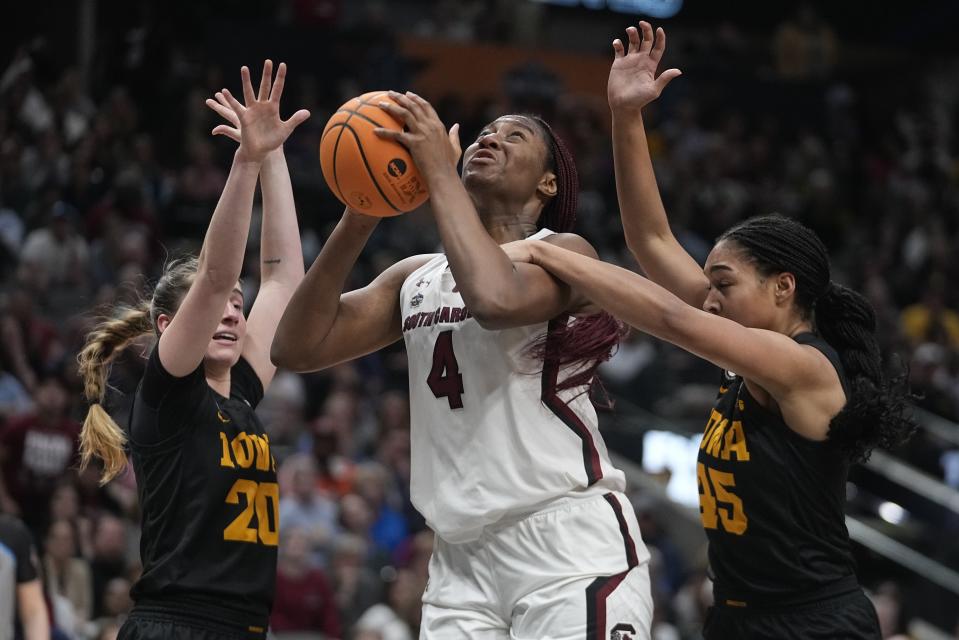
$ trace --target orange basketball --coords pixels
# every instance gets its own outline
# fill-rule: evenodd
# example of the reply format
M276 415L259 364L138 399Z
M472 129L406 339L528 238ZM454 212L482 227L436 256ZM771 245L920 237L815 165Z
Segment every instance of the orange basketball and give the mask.
M426 201L429 195L425 183L406 148L398 143L377 137L373 131L377 127L402 131L404 125L376 105L381 101L392 101L384 90L364 94L345 103L335 112L326 125L320 142L320 157L322 170L327 184L340 201L362 213L378 217L395 216L414 209Z

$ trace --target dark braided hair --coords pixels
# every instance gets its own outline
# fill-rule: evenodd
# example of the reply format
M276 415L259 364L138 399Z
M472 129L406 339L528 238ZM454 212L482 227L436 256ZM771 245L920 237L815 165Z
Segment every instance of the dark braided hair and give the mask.
M595 314L577 319L570 323L563 321L551 323L549 333L535 340L529 351L530 355L543 361L546 368L572 366L572 373L557 384L557 390L576 388L594 383L596 370L600 363L609 359L614 349L627 333L626 325L604 311ZM562 140L543 119L534 115L523 115L539 127L547 150L544 168L556 174L557 193L544 207L537 222L537 229L548 228L559 233L572 232L575 227L579 185L577 169L572 155Z
M825 246L813 231L795 220L778 214L750 218L723 233L716 242L727 240L736 244L764 277L785 272L793 273L796 280L795 302L804 319L811 319L819 335L838 352L847 382L847 404L830 422L829 439L837 444L852 462L865 461L874 447L892 448L906 441L918 427L906 411L907 389L905 372L886 378L876 335L876 317L874 309L864 296L831 280L829 258Z

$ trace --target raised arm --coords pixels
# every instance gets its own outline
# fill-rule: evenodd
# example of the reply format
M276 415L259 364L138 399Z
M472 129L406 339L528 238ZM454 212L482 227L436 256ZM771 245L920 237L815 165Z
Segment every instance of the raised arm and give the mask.
M483 226L475 207L455 169L460 151L457 125L447 133L432 106L424 99L412 93L404 95L392 92L390 96L397 104L381 103L382 107L407 124L408 132L377 130L379 135L397 140L409 148L429 187L431 207L448 260L461 294L476 321L486 329L502 329L547 321L567 310L584 311L589 302L537 266L526 264L514 264ZM596 252L586 240L574 234L557 234L550 242L587 255L596 256Z
M281 146L292 130L307 117L301 111L285 122L279 118L278 91L270 95L271 62L266 60L259 95L254 95L248 68L242 66L241 73L245 106L240 104L225 88L222 92L241 123L241 138L228 179L211 219L200 254L197 274L174 317L162 332L157 346L161 364L174 376L188 376L202 361L209 342L221 318L241 271L248 233L257 176L266 154Z
M682 247L672 233L656 182L642 115L642 108L657 98L668 82L682 73L677 69L668 69L657 76L656 72L665 49L666 37L662 28L657 29L655 44L651 24L641 21L642 37L634 26L627 29L629 43L627 51L619 38L612 42L615 56L608 79L608 99L612 116L612 137L617 194L627 245L649 278L672 292L692 306L701 307L706 297L708 281L698 264Z
M406 277L432 257L428 255L408 258L393 265L360 290L342 293L348 276L379 220L347 209L285 308L272 343L271 358L274 365L301 372L318 370L368 354L396 341L401 337L400 289Z
M267 154L260 169L260 181L263 203L263 218L260 247L260 287L247 321L247 335L242 354L256 372L265 388L270 384L276 369L270 359L270 349L276 329L285 307L304 274L304 267L294 199L288 166L281 146ZM214 133L228 136L237 141L241 142L241 122L221 91L216 93L216 100L208 99L207 105L226 119L231 126L221 125L214 129ZM280 100L285 82L286 64L280 63L270 97ZM261 84L261 93L265 90L269 93L269 76L264 74ZM302 121L310 114L302 110L294 116Z

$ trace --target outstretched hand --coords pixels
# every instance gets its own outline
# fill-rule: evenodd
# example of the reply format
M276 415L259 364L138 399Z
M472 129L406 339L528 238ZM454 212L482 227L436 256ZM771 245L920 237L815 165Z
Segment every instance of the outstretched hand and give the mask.
M459 137L459 125L455 124L447 131L435 110L429 102L411 91L403 94L390 90L389 95L394 102L382 101L377 105L405 125L405 131L378 128L373 131L381 138L393 140L402 144L409 150L418 168L427 179L437 169L446 169L450 166L455 167L462 153Z
M295 128L310 116L309 111L301 109L284 121L279 116L279 103L285 83L286 63L280 63L274 83L272 81L272 61L265 60L258 94L254 94L249 70L245 65L241 69L242 88L245 105L236 100L229 91L225 88L215 94L216 100L207 99L206 104L230 123L217 125L211 132L215 135L225 135L240 143L238 155L252 161L262 161L267 154L282 145Z
M628 27L627 32L629 44L627 50L620 39L613 40L614 58L608 78L607 92L609 105L612 110L623 109L640 109L657 98L672 79L681 75L681 70L674 68L667 69L657 76L656 72L665 50L667 36L661 27L656 30L655 39L652 27L648 22L642 21L638 24L642 32L641 36L636 27Z

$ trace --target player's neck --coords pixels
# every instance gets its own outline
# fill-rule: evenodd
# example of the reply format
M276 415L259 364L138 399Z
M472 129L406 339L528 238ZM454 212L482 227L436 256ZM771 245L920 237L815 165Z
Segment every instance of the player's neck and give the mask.
M215 392L224 397L230 398L231 385L230 370L218 371L208 365L205 368L205 375L207 383Z
M502 244L527 238L536 232L536 221L540 211L530 212L525 211L529 207L522 207L523 210L518 216L516 212L519 207L514 203L503 204L497 207L497 204L486 204L481 208L477 206L482 223L489 234L498 244Z

